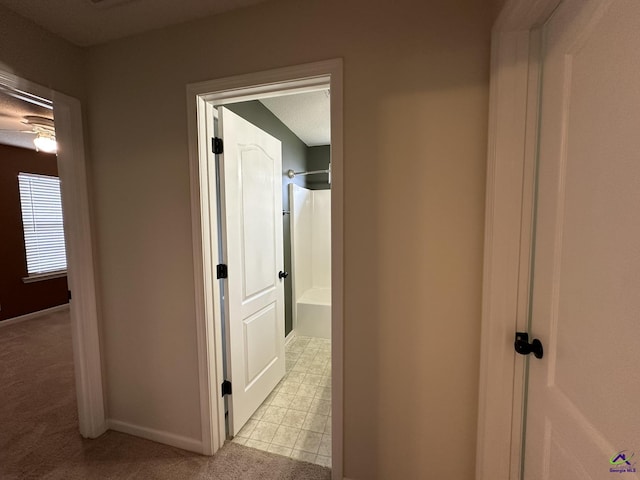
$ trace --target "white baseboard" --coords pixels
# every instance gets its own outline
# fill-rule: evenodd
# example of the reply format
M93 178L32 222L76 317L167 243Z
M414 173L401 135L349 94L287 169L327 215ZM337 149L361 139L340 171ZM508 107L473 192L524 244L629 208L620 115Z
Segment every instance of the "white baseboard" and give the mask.
M285 345L292 341L296 336L295 330L292 330L285 338Z
M194 439L174 434L169 432L152 429L136 425L121 421L111 419L107 419L107 427L112 430L136 436L164 444L201 454L203 453L203 446L201 440Z
M49 314L69 309L69 304L67 303L65 304L56 306L34 312L9 319L4 320L0 321L0 327L4 327L12 325L43 316Z

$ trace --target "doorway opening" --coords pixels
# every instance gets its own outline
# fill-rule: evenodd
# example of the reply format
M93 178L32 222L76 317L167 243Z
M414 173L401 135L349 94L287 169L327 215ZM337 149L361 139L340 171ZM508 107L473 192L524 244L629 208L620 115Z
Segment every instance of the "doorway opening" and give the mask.
M223 327L225 334L225 378L246 391L240 394L253 396L246 402L226 395L227 437L240 444L329 467L331 463L331 223L330 158L330 94L327 87L319 90L230 104L224 107L280 142L282 161L276 173L282 177L273 194L281 198L282 207L276 212L275 225L282 233L283 268L273 266L266 284L281 283L284 288L283 318L276 320L284 323L284 332L269 325L274 334L286 338L282 363L285 368L277 376L280 380L274 387L272 382L262 393L257 392L257 385L277 363L269 354L260 365L256 352L264 349L268 340L259 322L268 323L270 318L244 315L246 328L240 335L234 336L232 319L224 314ZM261 257L266 257L266 231L255 248ZM223 258L228 258L230 269L233 244L222 248ZM231 208L232 197L226 194L226 199L218 198L218 204ZM238 386L245 369L253 371L253 376ZM256 166L245 158L244 177ZM229 304L223 313L233 316L233 300L229 297ZM219 228L221 243L225 243L223 220ZM251 330L261 330L261 338L253 340ZM222 161L242 161L243 156ZM251 192L243 192L243 203ZM218 161L218 175L224 169ZM244 359L238 350L246 349ZM242 337L238 344L234 343L235 337ZM248 141L246 137L240 140L246 145ZM244 229L251 224L245 220Z
M45 193L58 183L55 177L59 177L59 193L56 207L46 204L46 211L58 210L57 218L64 212L64 228L57 222L53 232L44 232L43 238L27 237L23 230L30 227L24 213L26 198L22 198L22 224L13 229L26 241L24 247L28 250L31 243L58 236L59 243L49 252L38 246L38 255L25 258L25 277L12 280L33 286L52 281L62 281L62 304L70 300L69 311L79 430L83 437L94 439L106 431L97 315L95 284L82 125L80 102L76 99L31 82L4 71L0 71L0 89L5 97L3 104L8 109L1 118L5 122L3 130L6 137L14 137L13 148L33 144L41 151L52 150L54 138L57 143L57 155L46 159L50 165L48 177L10 178L15 192L30 190L33 194L37 183ZM65 262L60 258L66 249L66 287L61 276ZM41 306L36 305L31 312L49 313ZM30 151L23 148L17 148L21 153L30 155ZM30 183L30 187L19 188L19 183ZM45 203L51 201L52 195L45 195ZM43 196L39 194L36 203L43 202ZM35 221L42 224L42 214ZM31 213L38 209L32 205ZM24 115L17 113L24 110Z
M228 440L332 467L333 479L342 477L342 208L341 61L330 61L189 85L192 195L197 293L203 451L211 455ZM311 145L292 132L296 128L281 110L300 113L301 104L315 96L324 98L330 112L328 141ZM271 139L236 139L229 129L235 125L241 131L261 131L276 142L273 152L285 153L274 164L270 163L278 155L269 151ZM282 308L275 299L244 313L249 303L282 291ZM305 151L302 156L292 154L296 144ZM212 139L222 137L222 153ZM252 388L260 393L257 397L247 399ZM239 217L238 236L232 233ZM277 232L272 241L265 232ZM250 173L251 164L259 169Z
M27 320L45 310L64 308L68 301L66 274L66 261L62 210L55 144L55 130L52 101L0 85L0 152L3 160L0 164L0 202L2 206L3 244L0 261L3 266L0 276L0 325L5 326ZM41 141L48 142L43 149L39 147Z

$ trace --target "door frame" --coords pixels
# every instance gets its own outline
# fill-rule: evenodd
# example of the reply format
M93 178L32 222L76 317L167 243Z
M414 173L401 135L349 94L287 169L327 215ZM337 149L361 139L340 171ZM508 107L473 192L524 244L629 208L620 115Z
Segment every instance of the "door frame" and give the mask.
M223 346L219 283L216 279L215 270L218 263L218 242L216 198L215 163L210 140L214 135L214 106L292 93L302 93L330 87L331 129L332 184L331 226L332 261L332 479L342 479L343 441L343 249L343 99L342 59L324 61L201 82L187 85L187 99L193 247L196 315L202 436L202 454L212 455L223 445L226 438L224 401L220 394L220 386L223 380Z
M57 155L58 175L60 179L65 231L68 288L73 294L73 299L69 303L79 426L80 434L86 438L96 438L107 430L106 426L95 279L93 246L90 215L81 105L80 100L0 70L0 84L32 94L52 101L56 135L59 147Z
M541 42L540 29L562 0L507 0L492 30L486 207L478 423L476 461L476 480L520 480L522 466L523 426L526 391L526 357L515 354L513 346L515 331L527 331L529 301L534 207L535 168L537 149L541 65L540 52Z

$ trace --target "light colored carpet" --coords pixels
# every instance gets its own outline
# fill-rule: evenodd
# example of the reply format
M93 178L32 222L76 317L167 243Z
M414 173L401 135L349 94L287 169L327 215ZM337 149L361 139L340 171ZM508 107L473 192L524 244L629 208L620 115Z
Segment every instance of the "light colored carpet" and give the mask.
M59 312L42 318L0 328L0 479L198 479L235 480L327 480L331 478L330 469L231 443L227 443L214 457L206 457L117 432L108 432L96 440L82 439L77 431L77 415L68 312Z

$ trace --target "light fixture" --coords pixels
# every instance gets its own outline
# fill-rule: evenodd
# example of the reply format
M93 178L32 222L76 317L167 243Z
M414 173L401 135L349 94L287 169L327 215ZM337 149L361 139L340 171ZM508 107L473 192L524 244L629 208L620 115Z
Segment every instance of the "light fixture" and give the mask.
M55 134L50 130L45 128L35 127L36 132L36 136L34 140L34 144L37 151L41 151L47 153L57 153L57 143L55 138Z
M41 116L28 115L23 118L22 124L29 126L30 130L20 130L24 133L35 135L33 142L37 152L41 152L54 154L57 153L57 146L54 123L53 119Z

